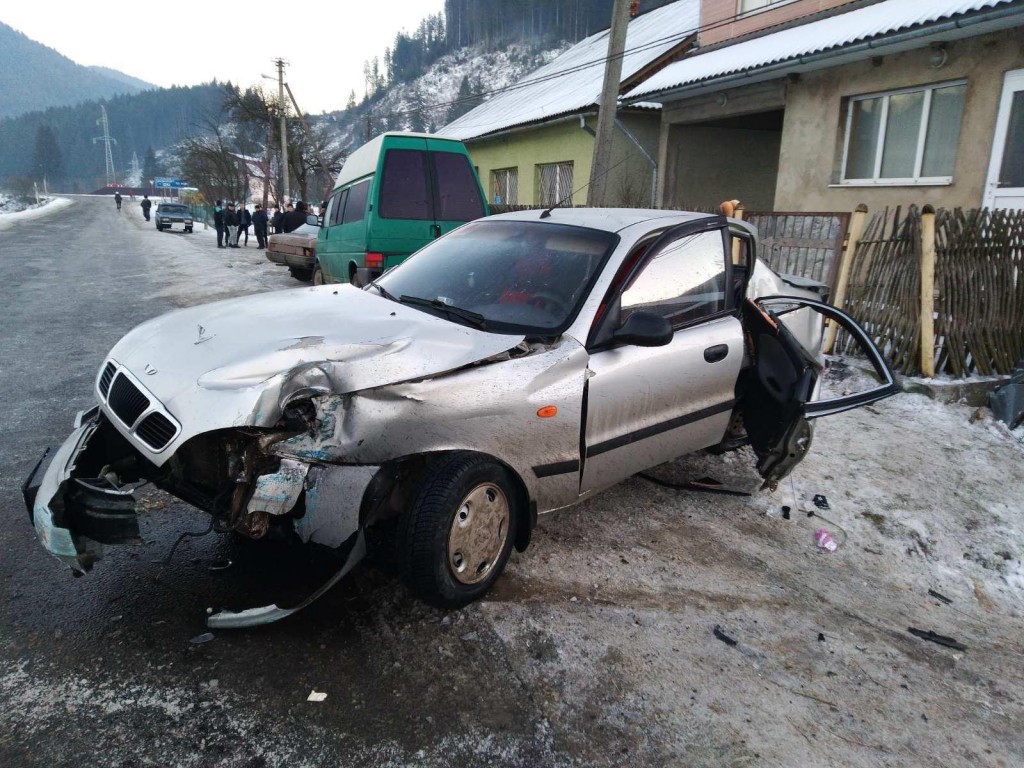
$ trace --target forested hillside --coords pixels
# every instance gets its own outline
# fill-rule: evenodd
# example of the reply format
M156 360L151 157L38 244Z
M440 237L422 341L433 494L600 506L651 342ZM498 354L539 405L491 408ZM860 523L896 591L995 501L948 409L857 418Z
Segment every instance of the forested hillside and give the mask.
M12 116L56 106L71 105L92 99L105 98L120 94L131 94L152 86L116 71L81 66L52 49L34 41L4 23L0 25L0 118Z
M128 96L118 96L105 101L111 135L117 142L112 148L114 163L120 177L131 162L133 151L141 164L149 148L160 149L202 132L210 120L218 118L225 95L223 85L214 82L205 85L152 90ZM103 144L93 140L103 134L97 122L101 114L99 101L93 101L78 106L53 108L0 121L0 177L37 176L33 167L35 142L41 125L53 133L59 151L68 190L80 189L88 191L105 183L105 157ZM58 184L60 180L50 178L51 183Z

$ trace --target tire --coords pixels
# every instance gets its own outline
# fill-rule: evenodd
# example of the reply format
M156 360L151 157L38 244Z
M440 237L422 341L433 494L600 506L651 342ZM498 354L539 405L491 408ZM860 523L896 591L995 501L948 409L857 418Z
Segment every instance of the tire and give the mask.
M322 270L318 263L313 267L312 277L312 281L313 285L317 286L321 286L325 284L323 275Z
M510 471L492 459L472 453L458 452L447 456L431 470L422 483L411 506L399 517L397 535L397 562L401 576L409 588L427 602L442 608L459 608L477 599L491 588L502 572L510 555L523 502L519 487Z
M191 228L185 228L184 232L187 233L191 234L193 231L193 229Z
M156 228L158 231L162 231L163 227L158 223L155 224Z
M289 267L289 271L292 277L303 282L309 282L313 276L313 270L300 268L301 267Z

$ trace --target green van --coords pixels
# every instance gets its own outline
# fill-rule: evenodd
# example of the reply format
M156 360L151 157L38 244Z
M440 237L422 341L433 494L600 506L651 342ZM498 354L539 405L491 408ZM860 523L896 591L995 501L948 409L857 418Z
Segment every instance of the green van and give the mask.
M426 134L390 132L376 137L352 153L345 162L325 209L316 249L317 259L313 275L313 283L350 282L358 286L364 285L426 244L466 222L487 215L488 211L479 180L464 145L459 141Z

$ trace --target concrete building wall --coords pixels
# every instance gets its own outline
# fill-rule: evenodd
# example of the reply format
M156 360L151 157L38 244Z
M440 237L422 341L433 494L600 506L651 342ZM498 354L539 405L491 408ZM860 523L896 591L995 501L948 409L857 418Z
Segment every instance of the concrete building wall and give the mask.
M850 0L792 0L774 5L740 16L741 0L702 0L701 9L701 30L699 34L699 44L704 47L743 35L843 5L853 5ZM867 4L862 0L855 5Z
M778 172L781 133L773 131L759 131L728 128L682 125L673 127L672 140L679 150L674 154L671 178L675 180L664 205L671 208L713 208L725 200L740 199L746 208L752 210L773 210Z
M659 199L665 207L676 207L678 201L695 206L703 199L688 189L686 175L679 175L705 161L682 159L682 153L709 156L722 144L716 137L678 130L679 126L758 113L785 107L774 199L775 210L806 211L851 210L863 202L875 211L886 206L929 203L943 207L978 207L982 204L1004 74L1010 70L1024 68L1024 36L1019 28L948 43L948 60L942 67L934 67L936 50L928 47L802 74L797 80L781 79L663 104L660 154L666 171L659 186ZM951 184L868 185L840 185L848 100L859 95L964 79L968 82ZM734 173L733 160L723 160L723 172ZM756 207L745 199L747 208Z
M540 164L573 162L573 205L585 205L592 163L594 136L580 125L579 115L566 120L545 126L511 131L503 136L465 141L489 201L493 202L492 171L510 168L518 168L518 205L535 205L540 203ZM613 145L609 187L616 204L646 207L650 206L651 174L650 165L627 137L616 129ZM619 118L653 157L657 157L660 117L657 112L621 113ZM596 115L585 115L586 126L592 130L596 129Z
M783 210L850 210L862 201L874 210L889 205L913 203L949 207L976 207L982 204L1004 74L1008 70L1024 68L1024 37L1019 29L950 43L948 63L939 69L932 66L933 49L927 48L812 73L787 86L785 121L780 157L780 171L776 194L776 207ZM948 185L865 186L836 186L840 178L848 99L856 95L960 79L968 80L952 183Z

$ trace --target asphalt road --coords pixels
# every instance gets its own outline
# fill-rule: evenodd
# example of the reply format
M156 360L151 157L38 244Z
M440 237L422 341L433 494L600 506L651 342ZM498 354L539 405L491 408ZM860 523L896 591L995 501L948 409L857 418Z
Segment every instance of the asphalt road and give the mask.
M0 670L0 712L14 707L34 714L14 721L0 713L0 765L275 765L490 764L496 761L535 766L554 760L542 714L505 659L501 643L468 643L459 637L488 635L487 627L467 616L448 617L411 599L391 576L364 567L312 608L283 623L254 631L217 633L209 643L189 642L207 631L203 623L208 607L244 608L276 601L286 604L312 591L336 566L330 559L273 546L241 546L214 536L183 542L169 565L162 562L180 531L204 529L204 516L160 493L147 496L143 548L115 550L87 577L76 579L37 545L18 488L45 447L65 439L77 410L91 406L91 384L106 351L132 326L175 307L239 293L299 286L284 270L268 265L258 249L218 250L210 233L158 233L127 199L119 216L110 200L81 197L72 206L43 219L17 225L0 235L0 281L4 310L0 350L0 388L9 399L0 413ZM329 693L323 703L306 702L312 689ZM209 569L229 558L228 570Z

